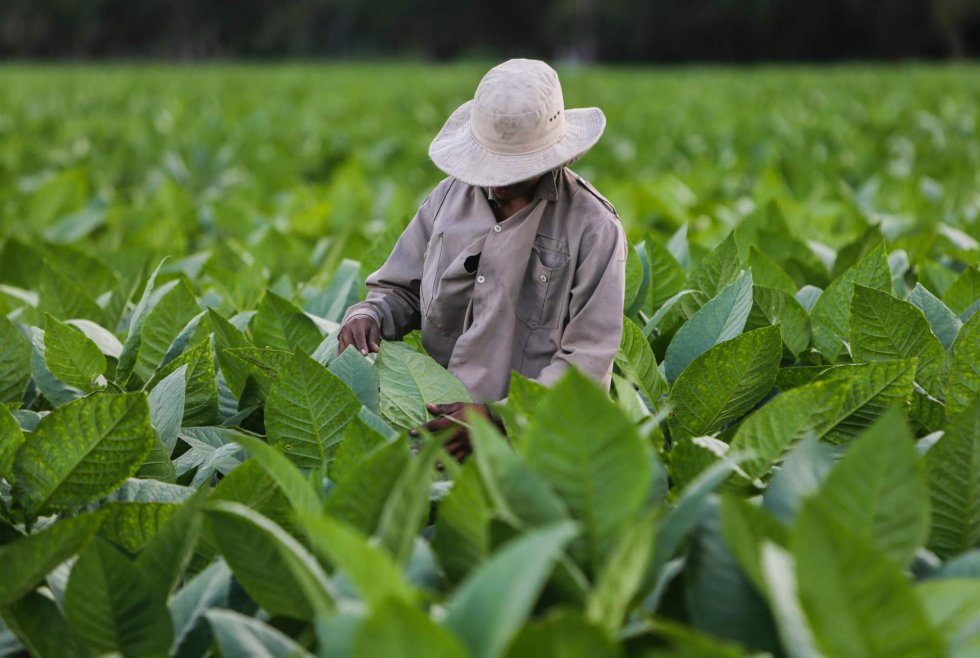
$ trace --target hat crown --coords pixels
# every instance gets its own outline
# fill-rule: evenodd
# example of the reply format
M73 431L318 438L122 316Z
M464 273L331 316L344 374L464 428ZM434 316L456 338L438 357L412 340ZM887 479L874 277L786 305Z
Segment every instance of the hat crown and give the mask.
M493 68L482 78L474 96L470 125L474 138L485 150L504 155L521 155L544 149L558 141L564 132L565 124L563 96L557 73L547 64L537 60L511 59Z

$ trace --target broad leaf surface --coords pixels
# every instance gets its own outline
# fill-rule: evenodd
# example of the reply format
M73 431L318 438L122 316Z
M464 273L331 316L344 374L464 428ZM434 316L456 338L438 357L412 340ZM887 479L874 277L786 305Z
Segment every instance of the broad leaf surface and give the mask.
M749 453L742 465L742 469L751 480L765 475L776 461L810 431L821 435L836 419L844 402L846 386L843 382L816 382L781 393L746 419L740 426L731 443L733 450Z
M351 389L332 373L301 351L297 351L290 362L284 367L269 393L265 409L265 420L269 443L278 448L297 465L304 468L319 468L332 458L338 444L343 437L344 428L358 415L361 405Z
M811 312L813 345L830 363L835 361L842 347L842 341L850 338L848 319L855 283L887 292L891 289L891 274L888 263L885 245L882 243L871 251L863 258L832 281L817 300Z
M624 524L637 513L644 503L652 478L646 447L633 426L623 413L593 381L573 370L561 379L539 404L526 434L524 452L527 461L562 498L574 519L581 523L587 563L596 571ZM567 400L575 400L577 404L569 406Z
M25 506L30 513L51 509L71 509L76 508L112 491L136 472L153 445L155 433L151 425L146 395L140 393L100 394L78 400L60 407L44 418L17 454L14 466L15 478Z
M752 307L752 276L750 271L746 271L698 310L676 333L668 346L664 360L665 372L668 382L673 383L687 366L699 356L716 344L732 339L741 333Z
M380 380L380 405L382 416L396 427L407 429L414 428L428 421L431 417L425 406L429 403L449 403L470 401L469 393L460 381L430 357L419 353L400 342L382 342L376 364Z
M97 378L104 373L107 365L106 360L100 349L79 330L48 315L45 319L45 362L49 370L59 379L69 385L88 392L97 388Z
M951 420L942 438L929 451L926 456L932 517L929 547L943 558L960 554L980 545L980 398L975 398L972 404Z
M945 387L947 416L951 417L964 412L980 395L980 312L964 323L948 355Z
M83 640L99 654L116 652L123 655L144 656L157 656L168 655L173 632L163 593L154 591L151 583L134 564L115 548L102 541L96 541L89 545L72 569L65 595L65 613L69 622Z
M923 313L912 305L894 298L889 293L855 284L851 305L850 322L851 352L856 361L882 361L917 358L915 381L934 397L942 398L941 368L944 360L943 346L933 333Z
M562 549L575 535L575 526L569 522L563 522L530 531L511 541L494 553L491 558L471 574L457 589L448 603L445 625L456 635L473 658L499 658L530 612Z
M671 427L678 437L700 436L714 432L739 418L767 395L773 387L782 351L779 325L748 332L715 346L694 360L675 382L670 394L670 403L673 409Z
M211 502L206 510L206 528L240 583L252 598L270 614L308 620L319 614L328 614L334 607L330 581L312 554L278 525L253 510L234 502L218 501Z
M827 658L848 657L878 658L885 656L896 658L918 658L943 655L943 643L929 623L910 583L900 567L874 548L868 540L851 532L815 498L803 508L792 539L800 598L819 648Z

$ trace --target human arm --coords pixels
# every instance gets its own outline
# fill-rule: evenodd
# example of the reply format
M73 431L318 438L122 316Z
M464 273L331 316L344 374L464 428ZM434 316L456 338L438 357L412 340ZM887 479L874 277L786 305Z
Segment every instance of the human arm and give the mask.
M419 294L423 268L423 259L432 231L432 226L437 206L445 197L447 185L441 184L422 204L414 217L399 238L390 255L380 269L368 276L366 283L369 291L365 301L352 305L343 318L340 339L340 350L353 343L359 349L366 348L370 351L377 351L380 337L389 340L397 340L420 326L421 319Z

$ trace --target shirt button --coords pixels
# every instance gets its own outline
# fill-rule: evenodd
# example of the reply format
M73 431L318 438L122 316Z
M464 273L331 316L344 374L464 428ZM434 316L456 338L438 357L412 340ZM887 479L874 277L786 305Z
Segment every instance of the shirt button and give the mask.
M546 275L542 274L539 276L539 280L542 282L546 282L548 281L548 277Z
M499 233L503 229L501 229L500 225L495 225L493 228L494 231Z
M485 282L485 276L481 275L479 275L476 280L477 280L477 283L481 283L481 284Z

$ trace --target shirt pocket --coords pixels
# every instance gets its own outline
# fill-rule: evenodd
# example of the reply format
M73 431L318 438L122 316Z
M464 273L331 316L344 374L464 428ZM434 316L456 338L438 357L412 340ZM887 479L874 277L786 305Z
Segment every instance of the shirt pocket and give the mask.
M464 251L448 264L435 285L431 303L428 308L427 318L445 331L461 332L466 324L467 309L472 305L473 288L481 254Z
M570 267L567 242L538 235L534 241L519 296L516 311L518 318L530 328L557 328L561 320Z
M431 238L423 255L423 271L420 286L420 310L422 316L427 316L428 308L432 300L439 277L439 267L441 255L443 238L443 232L439 232Z

